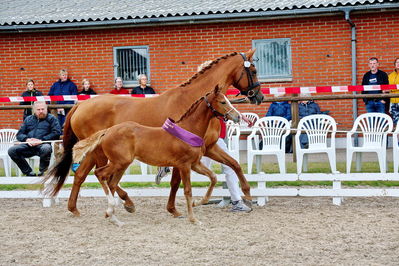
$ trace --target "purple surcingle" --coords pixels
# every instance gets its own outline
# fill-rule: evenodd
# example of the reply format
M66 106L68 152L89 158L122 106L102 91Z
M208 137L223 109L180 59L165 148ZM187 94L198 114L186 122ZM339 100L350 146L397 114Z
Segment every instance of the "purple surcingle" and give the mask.
M172 119L168 118L164 123L162 127L165 130L172 135L180 139L190 145L194 147L200 147L204 144L204 140L200 137L176 125Z

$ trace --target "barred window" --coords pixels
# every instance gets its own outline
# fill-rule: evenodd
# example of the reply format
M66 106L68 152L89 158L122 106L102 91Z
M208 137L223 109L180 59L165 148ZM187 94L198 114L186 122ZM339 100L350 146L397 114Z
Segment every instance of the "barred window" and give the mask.
M292 73L291 50L290 38L280 38L278 39L271 39L253 40L253 46L256 50L254 58L255 58L254 62L257 69L259 79L267 81L287 81L292 80Z
M148 83L150 83L150 76L149 57L148 46L129 46L125 47L114 47L114 77L122 77L125 85L138 85L138 76L145 73L148 78Z

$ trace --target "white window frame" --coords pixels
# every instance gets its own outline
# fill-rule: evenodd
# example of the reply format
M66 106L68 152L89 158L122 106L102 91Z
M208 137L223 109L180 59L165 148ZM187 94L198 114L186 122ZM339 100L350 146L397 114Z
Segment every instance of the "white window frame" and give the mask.
M131 87L138 86L138 81L137 79L139 74L146 74L148 79L148 83L150 86L151 81L150 64L150 60L149 47L147 46L122 46L118 47L113 47L114 67L114 78L121 76L125 87ZM141 54L146 58L145 66L142 68L145 68L147 73L138 73L144 71L136 71L136 73L127 73L126 75L122 75L118 74L120 65L120 62L118 62L118 50L122 50L122 49L126 50L131 49L131 50L135 50L136 53ZM131 64L130 66L137 64L137 62L134 62L134 59L130 59L130 61L126 58L127 64ZM127 75L131 77L126 78Z
M277 38L275 39L260 39L252 41L252 47L257 49L254 56L254 63L257 68L258 74L258 79L262 82L283 82L292 81L292 67L291 44L291 38ZM280 43L287 43L286 50L282 53L275 55L275 57L282 57L286 56L287 62L285 68L287 69L286 73L271 73L272 71L268 73L262 73L262 64L266 63L261 61L265 60L258 55L262 52L262 46L270 46L275 42ZM275 58L278 59L280 58ZM270 65L269 68L270 70Z

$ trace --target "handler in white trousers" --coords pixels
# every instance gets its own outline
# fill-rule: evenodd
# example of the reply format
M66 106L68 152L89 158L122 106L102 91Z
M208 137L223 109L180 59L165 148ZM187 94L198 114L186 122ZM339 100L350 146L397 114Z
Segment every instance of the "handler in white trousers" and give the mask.
M232 205L231 212L248 212L252 210L251 208L244 204L241 195L241 191L239 185L239 181L237 176L233 169L226 165L221 164L222 168L222 173L224 173L226 178L226 183L231 196ZM221 149L227 153L229 153L227 146L224 140L226 133L226 126L225 121L219 120L221 125L221 131L218 139L216 145L218 145ZM201 161L206 167L210 168L211 162L213 161L209 157L203 156Z

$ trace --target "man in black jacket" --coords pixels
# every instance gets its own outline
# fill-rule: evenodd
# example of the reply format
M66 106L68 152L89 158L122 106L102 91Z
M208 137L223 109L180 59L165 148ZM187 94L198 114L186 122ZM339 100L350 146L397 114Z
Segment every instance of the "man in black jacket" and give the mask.
M33 110L34 114L27 117L24 121L16 136L18 141L26 143L12 146L8 151L8 154L26 176L36 176L32 169L25 159L36 155L40 156L39 175L40 176L48 169L52 150L51 142L43 142L45 141L58 140L61 134L61 128L57 118L50 114L48 114L46 102L35 102L33 105Z
M379 70L379 63L377 58L373 57L369 59L369 64L370 70L363 77L362 81L362 85L380 85L389 84L388 75L383 71ZM385 113L385 106L386 102L384 99L372 98L365 98L364 100L366 107L367 112L374 112ZM362 94L380 94L383 92L380 90L373 90L369 91L362 91Z

